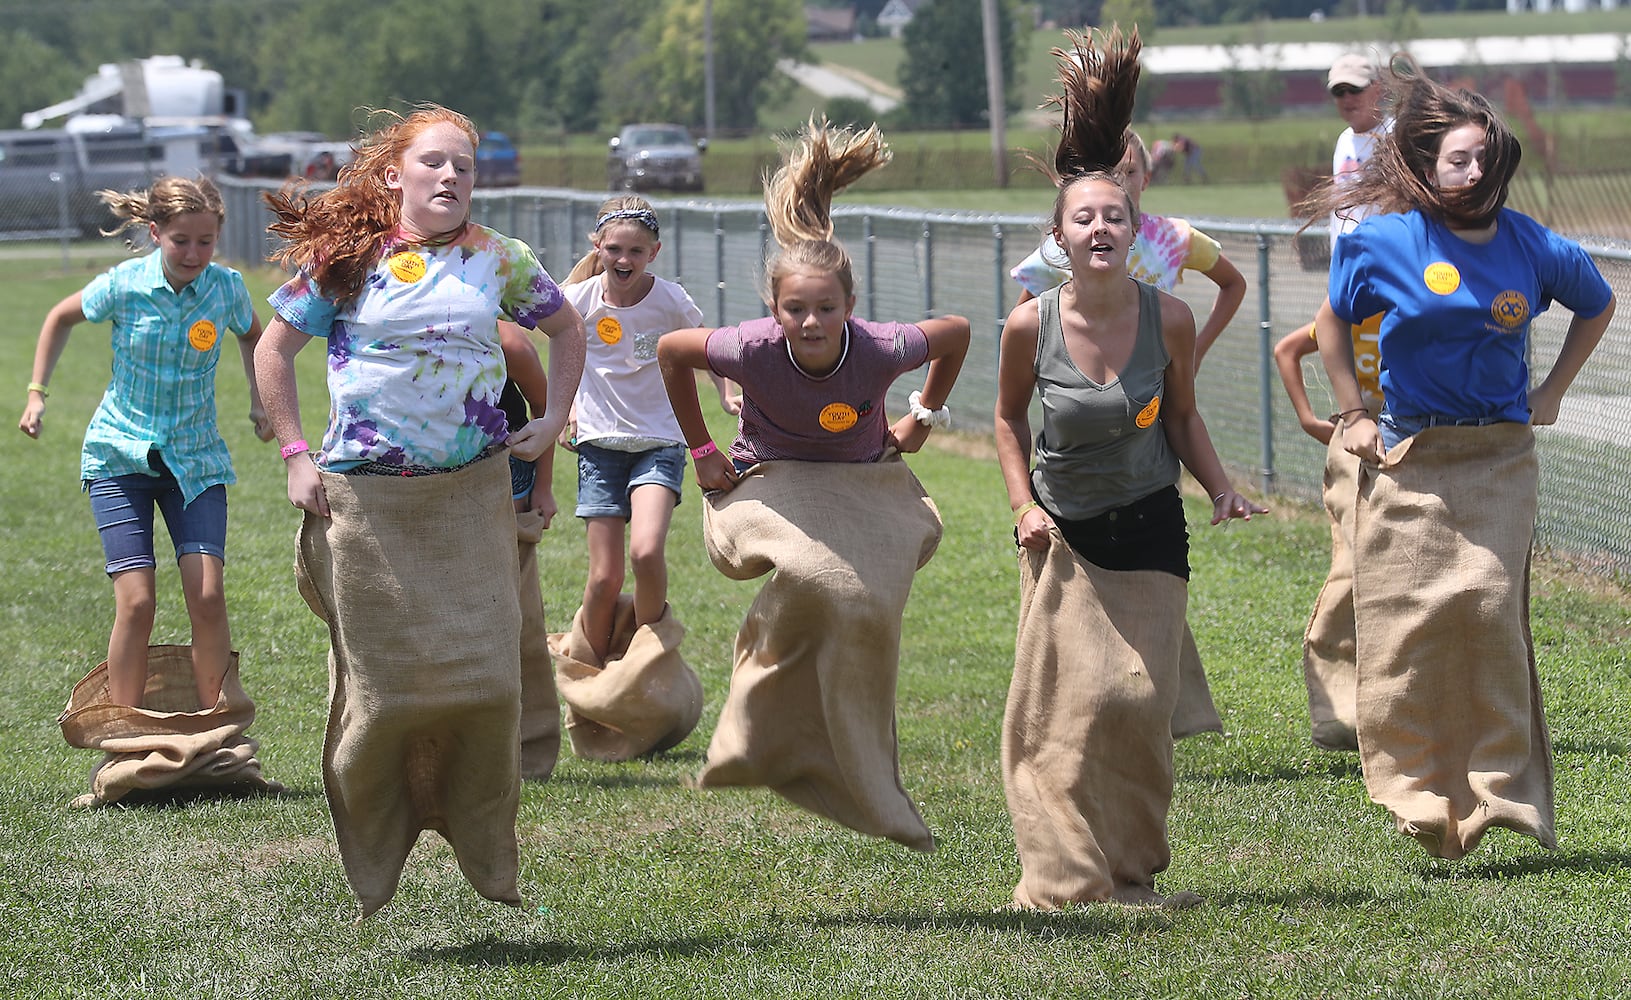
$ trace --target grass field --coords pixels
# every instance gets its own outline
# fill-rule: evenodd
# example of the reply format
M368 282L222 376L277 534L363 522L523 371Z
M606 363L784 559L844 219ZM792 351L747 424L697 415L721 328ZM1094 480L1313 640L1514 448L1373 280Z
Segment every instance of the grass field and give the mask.
M728 582L708 566L699 541L699 496L687 493L670 537L675 606L689 630L684 649L708 693L702 724L686 743L654 760L614 767L564 759L551 783L523 788L520 821L524 910L505 909L475 897L437 836L422 839L392 905L360 927L339 865L318 771L325 707L326 633L296 595L291 572L295 524L275 451L251 437L241 373L228 353L219 380L223 426L237 461L226 581L266 774L289 785L286 796L70 812L94 758L64 745L54 722L73 683L102 657L112 604L86 502L76 488L79 439L107 378L106 329L81 326L54 377L45 439L0 435L5 603L0 619L0 798L0 979L7 995L32 998L173 997L766 997L1621 998L1631 977L1630 595L1544 564L1537 568L1533 612L1540 670L1557 752L1559 852L1499 831L1458 864L1427 859L1365 797L1354 758L1317 752L1309 745L1298 641L1326 564L1327 528L1314 511L1286 507L1228 530L1207 528L1194 502L1191 618L1229 734L1188 740L1177 748L1171 867L1159 885L1201 892L1208 904L1179 914L1090 906L1047 917L1005 910L1018 870L997 767L1000 723L1011 659L1017 590L1006 506L995 464L977 439L931 449L911 463L942 509L946 539L917 580L905 623L898 716L904 777L940 843L923 856L824 824L763 792L694 793L679 782L698 767L727 687L731 639L757 584ZM16 412L42 314L95 272L92 263L12 258L0 270L0 364L13 374ZM563 514L538 551L549 618L564 625L581 592L585 543L580 522ZM187 639L174 572L161 573L157 641ZM321 353L300 356L307 429L322 425ZM555 494L569 508L576 477L559 462Z

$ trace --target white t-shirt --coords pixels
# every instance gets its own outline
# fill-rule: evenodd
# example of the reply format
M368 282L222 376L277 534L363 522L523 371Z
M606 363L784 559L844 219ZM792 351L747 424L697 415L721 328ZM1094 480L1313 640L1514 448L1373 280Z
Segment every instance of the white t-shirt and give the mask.
M564 295L584 317L587 347L585 367L576 398L577 442L620 451L638 451L685 442L672 410L657 364L658 338L674 330L701 326L703 313L679 284L655 276L652 288L641 301L629 307L614 307L603 301L604 274L563 288Z
M1338 138L1333 155L1332 174L1338 184L1342 183L1345 175L1356 174L1362 170L1375 151L1377 144L1391 126L1391 120L1387 120L1366 132L1356 133L1352 127L1346 128ZM1350 231L1375 210L1370 206L1359 206L1340 213L1333 213L1330 222L1330 239L1333 247L1338 236Z

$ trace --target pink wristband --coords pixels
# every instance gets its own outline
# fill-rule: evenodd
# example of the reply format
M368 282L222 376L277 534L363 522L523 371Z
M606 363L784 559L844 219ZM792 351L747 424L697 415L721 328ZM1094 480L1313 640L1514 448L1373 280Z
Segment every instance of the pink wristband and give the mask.
M280 450L281 457L286 460L291 457L309 451L309 446L307 440L301 439L284 446Z
M689 449L691 455L694 460L703 458L718 452L716 444L712 440L708 440L704 445Z

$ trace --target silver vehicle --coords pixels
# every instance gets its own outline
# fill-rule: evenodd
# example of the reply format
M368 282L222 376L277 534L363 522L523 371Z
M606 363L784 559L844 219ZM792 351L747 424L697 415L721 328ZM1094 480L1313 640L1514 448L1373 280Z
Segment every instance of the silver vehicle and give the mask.
M610 190L642 191L656 189L699 192L704 188L701 157L707 146L707 139L693 140L685 126L663 123L644 123L624 126L617 137L610 138L606 180Z
M139 128L113 128L99 132L72 132L60 130L0 131L0 238L36 235L95 235L100 229L114 225L116 219L95 194L99 189L130 190L146 186L165 166L164 145L154 142Z

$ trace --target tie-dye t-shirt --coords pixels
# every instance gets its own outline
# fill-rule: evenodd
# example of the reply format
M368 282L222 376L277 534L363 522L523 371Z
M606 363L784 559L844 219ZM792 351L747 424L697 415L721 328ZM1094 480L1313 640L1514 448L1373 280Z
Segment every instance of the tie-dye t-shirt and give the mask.
M479 225L469 224L455 240L438 246L389 244L355 300L342 305L323 296L305 274L294 277L269 298L282 319L308 335L328 338L327 381L331 402L328 426L316 460L321 468L338 472L365 462L452 468L469 461L508 436L507 422L500 400L506 374L496 321L502 316L530 329L561 308L565 298L527 245Z
M1168 292L1180 282L1183 270L1210 271L1221 255L1221 245L1210 236L1193 228L1185 219L1144 214L1141 218L1140 228L1128 256L1128 270L1133 277ZM1011 276L1034 296L1058 286L1071 277L1063 248L1048 234L1039 248L1010 271Z

